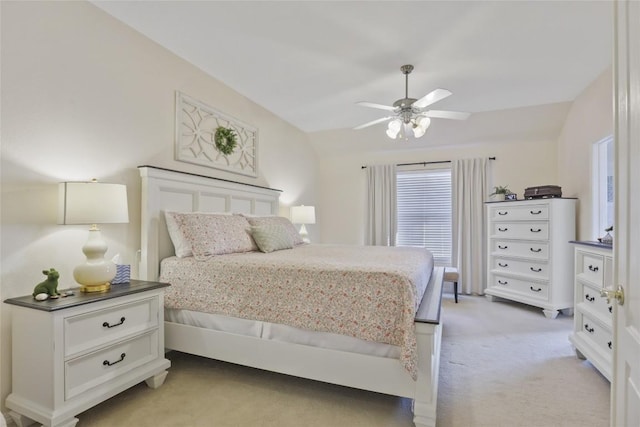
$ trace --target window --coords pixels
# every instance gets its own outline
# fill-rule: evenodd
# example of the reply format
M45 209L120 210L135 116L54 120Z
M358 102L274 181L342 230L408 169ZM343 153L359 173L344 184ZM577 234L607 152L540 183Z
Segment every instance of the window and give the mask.
M451 168L441 169L402 171L397 171L397 229L396 246L425 247L433 253L435 263L439 265L451 265L452 249L452 214L451 191Z
M614 193L613 180L614 164L613 137L610 136L594 144L593 155L593 188L592 192L593 208L593 238L602 237L605 233L605 229L613 225L614 219Z

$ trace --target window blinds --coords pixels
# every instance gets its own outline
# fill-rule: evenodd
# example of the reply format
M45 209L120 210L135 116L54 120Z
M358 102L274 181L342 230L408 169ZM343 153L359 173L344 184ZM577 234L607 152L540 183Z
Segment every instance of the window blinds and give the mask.
M452 232L451 169L434 169L433 170L397 171L397 246L425 247L433 253L435 263L441 265L451 265Z

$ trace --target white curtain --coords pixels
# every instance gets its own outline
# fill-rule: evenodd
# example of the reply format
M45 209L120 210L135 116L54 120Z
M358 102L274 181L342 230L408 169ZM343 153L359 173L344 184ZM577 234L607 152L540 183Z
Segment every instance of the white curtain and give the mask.
M365 240L366 245L391 246L395 246L397 225L396 202L396 164L391 165L376 165L367 167L367 214Z
M484 202L488 199L489 189L488 176L489 162L488 158L478 158L474 159L464 159L453 161L452 170L452 191L453 225L452 235L453 245L452 261L454 266L458 267L459 275L459 284L461 292L467 294L484 294L486 275L486 237L485 226L486 218Z

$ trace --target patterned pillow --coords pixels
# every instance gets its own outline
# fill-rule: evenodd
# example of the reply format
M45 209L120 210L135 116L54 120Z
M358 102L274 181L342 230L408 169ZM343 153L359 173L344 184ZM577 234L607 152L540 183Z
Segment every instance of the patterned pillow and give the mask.
M248 252L258 250L249 233L250 225L244 217L239 216L199 213L182 216L180 230L183 236L191 245L193 256L199 261L207 259L214 255L242 252Z
M290 220L284 217L276 216L246 216L246 218L251 225L252 226L256 226L277 225L283 227L290 236L292 240L294 246L296 246L304 243L299 233L295 227Z
M170 238L174 247L175 255L178 257L189 257L193 255L192 251L191 242L183 236L181 229L184 225L184 218L190 215L200 214L221 215L231 215L231 213L218 212L214 213L182 212L165 211L165 220Z
M263 226L251 226L251 234L260 251L267 253L280 250L293 248L293 241L290 235L285 228L279 225L265 225Z

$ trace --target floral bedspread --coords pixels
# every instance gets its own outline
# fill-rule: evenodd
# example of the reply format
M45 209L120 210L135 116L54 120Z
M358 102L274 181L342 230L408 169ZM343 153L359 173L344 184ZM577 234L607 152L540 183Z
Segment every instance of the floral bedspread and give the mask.
M433 268L433 255L425 249L390 247L321 245L303 245L294 248L270 253L254 252L215 256L205 261L197 261L193 257L183 258L170 257L162 261L160 280L172 284L166 289L165 304L167 308L184 309L283 324L309 330L336 333L371 341L395 345L401 348L401 364L416 378L417 369L416 364L417 352L414 325L415 313L424 293Z

